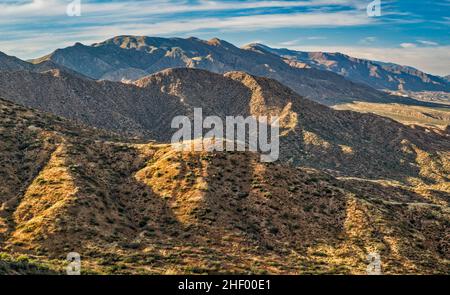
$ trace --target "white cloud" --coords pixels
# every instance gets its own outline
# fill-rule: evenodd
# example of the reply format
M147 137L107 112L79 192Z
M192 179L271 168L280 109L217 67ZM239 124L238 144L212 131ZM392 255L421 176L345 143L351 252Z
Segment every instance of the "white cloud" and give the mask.
M225 31L241 32L275 28L342 27L371 24L374 20L357 11L357 1L353 0L269 1L217 1L201 0L193 4L184 0L161 0L143 1L129 0L109 2L88 2L82 0L82 17L67 17L66 12L67 5L73 0L0 0L0 51L6 51L10 54L23 58L31 58L53 51L57 47L63 47L76 41L88 44L101 41L107 38L122 34L156 36L181 35L187 34L197 35L203 31L216 30L218 34ZM202 16L194 17L189 14L177 17L176 13L203 11L239 10L240 9L255 9L253 13L243 16L237 13L232 16L208 17ZM275 14L258 8L285 7L314 7L313 12L280 14ZM345 5L356 8L351 11L332 12L326 9L327 7Z
M377 39L376 37L370 36L368 37L366 37L360 40L359 43L364 44L370 44L376 41Z
M326 37L322 36L309 36L307 37L303 37L296 39L292 40L288 40L280 43L280 45L287 46L291 46L298 45L304 40L323 40L327 39Z
M11 21L17 17L25 17L57 15L61 15L65 14L66 9L65 8L68 2L63 3L63 1L59 0L31 0L33 1L6 2L0 3L0 16L3 16L3 21Z
M305 39L310 40L322 40L327 39L326 37L322 36L310 36Z
M417 45L413 43L402 43L399 45L403 48L413 48L417 47Z
M416 40L420 43L424 45L431 46L437 46L440 45L436 42L424 40Z
M202 11L211 11L232 10L247 9L270 8L301 7L338 6L346 5L352 7L357 7L357 2L353 0L326 0L294 1L228 1L224 2L205 0L200 0L197 4L193 3L188 3L182 0L158 0L146 1L126 0L118 2L103 2L99 3L93 2L85 2L81 0L83 13L86 15L109 15L110 17L125 16L169 14ZM11 19L19 17L30 17L37 16L41 17L50 16L65 16L66 7L73 0L35 0L31 1L3 1L0 4L0 16L4 16Z
M212 28L230 30L236 30L243 31L248 30L280 28L292 28L307 27L311 28L326 27L341 27L361 25L367 25L371 24L371 19L363 15L349 12L332 12L326 13L319 12L317 13L308 13L280 14L258 15L225 18L221 19L209 19L212 21L205 24L203 19L188 22L194 29L205 28ZM171 24L173 29L169 28L169 30L179 30L183 28L178 26L181 24L177 22L166 23L167 24Z
M358 25L370 25L372 20L364 15L347 12L335 12L323 13L312 13L278 14L241 16L224 18L203 18L188 20L182 20L164 21L151 23L131 22L124 21L118 24L113 24L106 26L98 25L79 27L69 27L65 30L61 30L54 32L43 32L37 29L22 32L18 38L17 33L8 31L4 32L0 29L0 33L5 40L0 40L0 51L6 51L10 54L23 58L30 58L40 56L43 52L48 53L54 50L56 46L61 47L72 41L77 41L88 44L101 41L119 35L135 35L158 36L178 35L188 33L194 36L196 31L213 29L222 32L226 31L241 32L258 30L263 29L317 27L342 27ZM34 50L39 47L39 51Z
M295 40L291 40L285 41L280 43L280 45L285 46L289 46L298 45L301 40L299 39L293 39Z
M440 45L436 42L425 40L417 40L417 43L402 43L401 42L400 47L405 48L414 48L419 46L417 45L428 46L436 46Z
M371 1L349 0L271 1L217 1L201 0L194 5L184 0L168 0L104 2L98 3L82 1L82 17L70 18L66 16L66 6L72 0L0 0L0 51L23 58L31 58L41 56L61 47L68 46L78 41L87 44L101 41L114 36L128 34L153 36L188 35L197 35L208 30L214 30L218 33L228 31L247 31L284 28L316 28L325 27L329 28L359 26L376 24L380 20L376 18L368 18L365 13L365 6ZM337 51L364 58L389 61L414 66L432 73L449 74L450 70L449 46L440 46L435 42L417 39L416 43L402 43L399 48L335 47L321 47L317 50ZM175 13L218 11L240 9L256 9L253 15L227 17L204 17L194 18L190 16L174 17ZM263 14L259 8L270 8L273 7L311 7L313 12L281 14ZM299 47L303 40L313 40L326 39L321 36L309 36L283 42L282 46ZM331 6L345 6L352 7L352 11L340 11L326 10ZM373 44L375 37L369 36L360 40L361 45ZM49 26L44 29L32 28L31 22L38 22ZM20 29L14 30L9 27L17 24Z

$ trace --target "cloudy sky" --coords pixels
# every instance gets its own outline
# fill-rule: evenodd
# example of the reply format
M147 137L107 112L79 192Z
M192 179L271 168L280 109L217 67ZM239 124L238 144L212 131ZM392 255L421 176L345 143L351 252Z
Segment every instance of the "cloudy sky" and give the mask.
M374 0L282 0L278 1L194 0L81 0L81 16L67 16L67 6L74 0L0 0L0 51L26 59L38 57L49 53L58 48L69 46L76 42L88 44L104 40L113 36L126 34L151 36L178 37L194 36L204 39L218 37L240 46L253 42L260 42L271 46L312 51L339 51L353 56L392 62L413 66L433 74L450 75L450 0L381 0L381 16L368 17L366 7Z

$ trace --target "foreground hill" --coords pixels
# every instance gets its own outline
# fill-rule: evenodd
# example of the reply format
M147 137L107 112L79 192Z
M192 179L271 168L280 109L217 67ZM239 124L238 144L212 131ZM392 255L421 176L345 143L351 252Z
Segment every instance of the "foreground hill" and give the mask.
M285 58L286 62L295 67L305 68L312 68L330 71L341 75L352 81L366 84L377 89L411 91L439 91L450 92L450 84L445 77L440 77L427 74L415 68L389 63L385 63L356 58L340 53L316 52L307 52L284 49L279 49L271 48L262 44L249 44L244 48L273 53Z
M159 38L139 36L120 36L89 46L78 43L73 46L57 50L48 55L33 61L37 65L41 63L50 61L73 70L94 79L100 79L116 81L133 80L170 68L198 68L221 74L231 71L243 71L250 74L274 79L291 88L299 94L303 96L324 104L331 105L350 101L415 103L414 100L389 95L366 85L352 82L337 74L331 72L314 69L299 68L288 64L282 57L273 53L252 48L239 48L223 40L213 39L207 41L194 38Z
M130 143L111 134L77 125L66 120L0 100L0 168L2 185L0 196L0 248L10 254L0 254L0 273L61 271L67 252L75 251L81 253L83 273L263 273L286 274L309 273L364 273L367 266L367 253L380 253L383 273L448 273L449 243L448 230L450 218L448 193L438 198L422 187L412 188L388 182L351 178L337 178L318 170L277 163L261 164L257 155L250 153L179 153L164 144L148 143Z

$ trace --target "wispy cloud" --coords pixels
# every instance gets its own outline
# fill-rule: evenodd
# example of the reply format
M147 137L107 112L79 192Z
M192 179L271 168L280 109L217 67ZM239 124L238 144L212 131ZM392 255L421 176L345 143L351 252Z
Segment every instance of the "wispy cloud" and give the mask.
M367 25L375 21L367 17L363 11L358 0L310 0L294 1L290 0L270 1L251 0L247 1L175 0L153 0L149 1L133 0L113 1L81 0L81 17L70 17L66 15L67 6L73 0L2 0L0 6L0 50L25 58L30 58L66 45L73 40L85 43L96 42L116 35L127 34L157 36L180 35L187 34L194 35L206 31L216 31L218 36L224 32L247 32L261 30L303 28L334 28Z
M310 36L305 38L308 40L323 40L327 39L326 37L322 36Z
M431 46L438 46L439 44L439 43L431 41L425 40L416 40L420 43L424 45Z
M257 1L253 0L249 1L218 1L202 0L191 2L180 0L156 0L148 1L128 0L117 2L101 2L81 0L82 5L82 9L85 14L114 16L119 15L148 15L169 14L205 11L239 10L248 9L275 8L315 7L324 6L340 6L345 5L355 7L357 2L353 0L321 0L299 1ZM17 17L24 17L37 16L41 17L52 16L61 16L65 15L67 5L73 0L34 0L32 1L3 1L0 4L0 16Z
M219 32L245 32L265 29L288 28L303 28L346 27L357 25L368 25L372 23L372 19L350 12L326 12L312 13L276 14L227 17L188 19L147 23L123 20L119 22L111 23L107 26L94 24L90 26L76 27L68 27L64 30L43 33L38 29L30 29L23 32L17 42L12 42L8 37L14 38L14 32L5 32L3 36L7 41L0 40L1 50L9 49L15 52L22 52L28 59L36 47L40 48L40 53L44 50L53 51L55 44L66 44L71 40L81 41L87 43L100 41L113 36L130 34L135 35L163 36L187 33L193 34L202 30L215 30Z
M418 46L414 43L402 43L401 42L400 47L405 48L414 48Z
M374 43L377 39L377 38L373 36L370 36L366 37L360 40L359 43L362 44L370 44Z
M417 42L411 43L402 43L401 42L400 47L405 48L411 48L427 46L439 46L439 43L433 41L425 40L417 40Z
M262 38L269 44L276 42L285 47L305 45L339 44L351 48L360 45L360 53L364 47L374 47L389 44L390 47L406 50L421 48L438 49L450 43L448 37L442 35L446 27L450 26L450 18L444 14L427 18L426 9L401 1L383 0L382 17L368 18L365 11L370 0L250 0L246 1L228 0L82 0L82 15L78 17L67 17L66 12L67 5L73 0L0 0L0 51L23 58L33 58L49 53L57 48L69 46L76 42L87 44L98 42L117 35L139 35L173 37L197 36L207 38L215 36L241 44ZM436 26L441 35L431 35L428 30ZM395 26L395 30L386 30L386 26ZM423 24L422 32L416 31ZM397 44L404 41L403 45Z
M285 46L291 46L298 45L306 41L327 40L325 39L328 39L324 36L309 36L305 37L300 37L296 39L284 41L278 44Z
M280 45L285 46L291 46L298 45L301 41L301 39L293 39L295 40L290 40L279 43Z

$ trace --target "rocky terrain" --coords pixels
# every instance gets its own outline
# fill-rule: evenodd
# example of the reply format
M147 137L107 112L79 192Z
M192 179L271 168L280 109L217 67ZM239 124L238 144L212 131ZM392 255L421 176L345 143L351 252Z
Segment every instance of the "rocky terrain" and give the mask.
M355 101L418 103L408 98L392 96L364 84L355 83L346 79L340 75L327 71L291 66L283 58L276 54L256 48L249 47L239 48L223 40L213 39L207 41L194 38L163 38L136 36L120 36L89 46L78 43L73 46L61 49L41 58L33 60L34 65L50 61L95 79L118 81L133 81L148 75L170 68L193 68L202 69L221 74L231 71L243 71L253 75L274 79L293 89L300 95L324 104L331 105L338 103Z
M317 52L305 52L286 49L276 49L257 43L248 45L244 48L270 52L285 58L286 62L293 66L301 68L312 68L334 72L347 78L352 81L366 84L377 89L409 91L433 91L450 92L450 85L448 81L445 77L440 77L428 74L411 67L394 64L355 58L341 53Z
M296 58L257 44L239 48L218 38L211 40L122 36L89 46L77 44L31 62L0 54L0 274L64 274L68 252L81 253L83 274L361 274L366 272L368 253L380 253L383 272L389 274L449 274L450 258L450 147L449 110L442 98L413 100L397 88L395 97L364 84L371 83L377 88L392 87L401 80L420 89L441 83L426 74L337 55L309 55L305 61L300 52ZM280 120L280 159L272 163L262 163L257 152L181 152L172 148L169 141L176 130L171 127L172 118L181 115L193 118L194 108L202 108L203 116L278 116ZM390 76L394 80L389 87L383 84Z
M0 255L0 273L63 272L65 254L73 250L82 254L83 273L145 273L149 274L204 273L302 274L339 273L358 274L366 271L368 253L380 252L383 273L449 273L449 183L442 181L431 186L407 186L399 182L335 176L309 167L278 163L262 164L256 154L245 152L233 153L177 152L165 144L125 141L117 135L75 124L61 118L35 111L1 100L0 105L1 134L0 151L1 176L0 247L4 253Z
M448 131L405 126L392 120L374 115L343 111L336 111L303 98L293 91L274 80L260 78L241 72L232 72L222 75L194 69L173 69L158 73L136 81L134 85L105 81L97 81L81 79L62 72L35 73L22 71L0 73L0 96L20 104L49 112L93 126L129 135L165 142L170 142L172 136L176 130L171 128L171 120L178 115L192 116L194 107L202 107L204 116L213 115L221 117L243 115L241 116L278 115L281 119L281 159L296 164L303 164L351 176L375 178L385 177L411 181L415 179L448 180L444 160L449 151ZM418 161L432 161L437 164L423 169Z
M0 53L0 71L5 72L24 71L40 73L49 71L58 72L65 72L70 74L76 77L86 79L90 79L90 78L63 66L55 63L49 60L48 61L44 61L38 64L33 64L19 59L13 56L9 56L1 52Z

